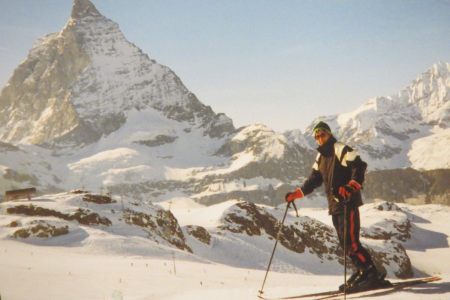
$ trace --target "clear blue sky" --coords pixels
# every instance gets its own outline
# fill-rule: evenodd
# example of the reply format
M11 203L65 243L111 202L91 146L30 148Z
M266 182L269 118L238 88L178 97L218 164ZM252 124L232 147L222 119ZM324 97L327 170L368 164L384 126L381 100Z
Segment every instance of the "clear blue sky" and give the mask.
M401 1L328 0L324 1L248 0L92 0L100 12L118 23L127 38L159 62L172 68L192 92L204 103L211 106L217 112L224 112L234 120L236 126L259 122L279 131L296 128L302 129L317 116L346 112L354 109L372 97L391 95L407 85L421 73L438 61L450 62L450 1L415 0ZM36 38L61 29L69 17L72 4L72 0L0 0L0 87L5 84L15 68L26 56Z

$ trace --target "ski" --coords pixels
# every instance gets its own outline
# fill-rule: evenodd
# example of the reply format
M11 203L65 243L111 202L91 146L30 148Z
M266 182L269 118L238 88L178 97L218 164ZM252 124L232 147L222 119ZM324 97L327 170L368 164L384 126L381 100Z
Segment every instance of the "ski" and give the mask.
M267 298L261 295L258 295L258 298L265 300L282 300L297 299L306 298L319 297L323 296L336 295L340 293L340 291L338 290L332 290L334 291L329 291L316 293L306 294L293 296L274 298Z
M438 281L442 279L441 277L437 276L429 277L400 281L394 283L389 287L383 287L347 294L348 297L354 296L360 296L366 293L370 293L371 296L382 295L397 291L411 286ZM264 300L291 300L308 298L312 298L317 300L334 299L334 298L338 299L344 296L344 293L338 290L328 291L316 293L306 294L284 297L277 297L271 298L260 295L258 297Z
M432 276L434 277L429 277L416 279L408 280L392 283L392 287L383 287L352 293L346 295L351 298L354 296L358 297L361 296L371 296L384 295L398 291L403 289L409 287L421 284L428 283L441 280L443 278L436 276ZM338 293L339 294L332 295L316 298L316 300L335 299L341 299L344 295L343 291Z

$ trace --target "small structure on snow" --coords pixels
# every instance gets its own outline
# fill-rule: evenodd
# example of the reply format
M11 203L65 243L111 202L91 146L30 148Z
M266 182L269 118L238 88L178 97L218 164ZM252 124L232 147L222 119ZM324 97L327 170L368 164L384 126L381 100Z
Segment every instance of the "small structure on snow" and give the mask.
M20 199L24 199L27 198L30 202L31 200L31 196L36 193L36 188L32 187L32 188L21 189L15 190L10 190L5 192L5 201L11 201Z

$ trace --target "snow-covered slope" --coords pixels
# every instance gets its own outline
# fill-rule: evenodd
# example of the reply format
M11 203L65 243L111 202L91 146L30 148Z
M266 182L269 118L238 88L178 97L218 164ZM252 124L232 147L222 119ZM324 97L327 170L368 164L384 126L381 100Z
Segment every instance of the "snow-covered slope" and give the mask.
M388 169L408 167L419 169L450 168L450 158L445 152L449 145L450 133L450 63L441 62L434 65L428 70L420 75L407 87L397 94L387 97L377 97L370 100L352 112L326 117L320 117L309 126L306 132L310 132L315 123L320 119L329 123L338 138L358 148L368 161L370 169Z
M148 246L148 255L157 255L171 248L182 250L184 257L189 257L189 252L198 258L235 266L263 269L274 239L280 229L278 221L282 216L283 209L259 206L248 202L231 201L207 207L202 207L193 202L182 205L169 205L175 215L148 202L143 203L127 197L117 198L92 194L82 191L41 196L31 201L7 202L2 203L1 239L9 240L13 239L31 244L70 246L82 247L89 251L136 253L145 253ZM339 247L337 238L333 228L311 217L305 216L297 217L289 215L280 231L280 256L273 269L278 270L324 274L336 274L342 263L342 251ZM412 275L412 268L408 257L401 243L411 239L411 222L408 217L400 208L381 203L374 207L365 211L368 216L368 228L363 228L364 243L368 246L379 268L387 271L388 275L404 278ZM134 246L118 245L119 241L128 241ZM371 218L376 219L376 223L370 222ZM179 214L181 226L176 218Z
M205 207L183 199L162 205L171 208L171 212L131 198L114 198L75 191L71 193L50 194L27 201L1 203L0 234L0 283L1 295L9 299L25 299L33 293L34 299L62 298L67 299L93 298L126 299L204 299L208 294L222 300L232 295L237 299L252 299L260 287L279 226L277 222L282 217L283 207L276 208L259 206L246 202L233 201ZM449 248L450 229L447 222L450 212L448 207L436 205L422 206L397 205L383 202L362 206L363 234L362 242L369 248L380 267L386 269L390 278L439 273L448 283L450 267L445 258ZM326 209L302 209L298 218L291 211L281 231L280 240L266 286L267 295L285 295L334 289L342 280L342 260L335 233ZM433 285L433 292L429 294L427 288L417 295L444 300L450 292L439 285ZM55 283L43 289L38 286L42 277ZM416 295L407 291L402 295ZM393 299L391 294L385 299Z

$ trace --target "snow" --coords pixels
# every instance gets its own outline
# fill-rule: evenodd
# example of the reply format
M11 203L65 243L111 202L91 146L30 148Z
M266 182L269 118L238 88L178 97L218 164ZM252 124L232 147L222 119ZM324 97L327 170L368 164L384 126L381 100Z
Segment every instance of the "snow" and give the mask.
M152 60L137 47L125 39L117 23L101 15L94 16L86 16L77 20L71 19L63 30L70 30L72 26L76 32L84 38L84 49L88 54L91 62L73 88L74 92L73 102L81 117L104 115L125 111L134 107L143 107L163 103L167 105L185 105L189 91L183 86L178 84L178 78L169 68L161 65ZM222 117L221 122L225 122L226 117Z
M284 132L284 134L286 137L289 144L296 144L303 148L305 148L310 150L314 150L316 148L311 147L301 130L297 129L296 130L292 130Z
M180 201L176 199L171 201L161 202L157 204L167 209L171 205L171 210L174 214L179 222L180 226L192 225L193 224L207 228L214 228L220 224L220 219L224 211L238 202L237 200L231 200L220 203L215 205L207 206L202 206L191 200L186 203L184 199L185 204L182 205L178 204Z
M417 169L429 169L450 168L450 156L448 153L448 145L450 145L450 128L443 130L436 130L435 134L415 140L412 145L412 150L408 154L409 158L412 163L413 167Z
M278 158L282 157L286 147L285 146L287 143L287 139L284 135L276 133L265 125L263 124L254 124L246 127L233 137L231 141L256 141L259 143L264 143L265 146L262 151L262 155L266 155L269 157Z
M194 255L146 239L144 235L129 227L120 228L116 226L110 229L93 226L82 226L69 222L71 233L67 236L44 239L17 240L7 237L11 231L6 225L17 218L25 226L35 218L12 215L0 215L0 294L5 299L211 299L255 299L265 274L265 270L274 241L267 238L235 234L216 235L213 230L220 221L224 213L238 201L230 201L207 207L202 206L187 198L180 197L158 204L163 207L171 209L181 226L194 224L208 228L213 232L213 244L207 247L186 234L188 243L194 250ZM448 258L450 227L448 223L450 208L439 205L414 206L405 204L397 204L403 212L414 225L413 238L404 244L418 275L435 274L443 277L442 283L429 284L382 296L375 299L423 299L449 299L450 265ZM332 261L319 262L315 256L308 253L296 254L279 245L264 290L266 296L286 296L323 291L336 288L342 280L341 267ZM63 194L41 196L33 200L35 205L67 211L80 204L79 195ZM387 214L395 218L401 212L395 211L379 211L373 208L375 204L367 204L360 209L363 226L372 226L374 221L382 221ZM331 224L331 218L323 208L302 208L299 214ZM90 203L88 207L112 219L115 215L107 212L112 206L119 210L121 203L104 206ZM281 219L282 208L264 207ZM65 222L50 219L46 222L57 225ZM132 209L148 211L145 205ZM2 203L2 209L14 203ZM131 200L126 200L125 205L133 205ZM292 222L296 219L291 216L287 222ZM379 247L387 246L380 241Z

